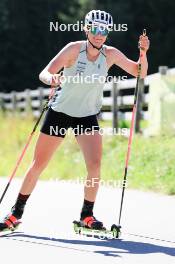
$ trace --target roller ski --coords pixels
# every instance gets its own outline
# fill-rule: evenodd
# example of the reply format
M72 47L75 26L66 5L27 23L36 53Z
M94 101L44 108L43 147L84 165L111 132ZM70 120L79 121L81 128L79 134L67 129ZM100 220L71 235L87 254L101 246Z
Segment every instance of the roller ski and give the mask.
M103 223L99 221L93 216L88 216L90 217L86 217L82 220L78 221L73 221L74 228L74 232L77 234L81 235L92 236L102 238L119 238L121 226L112 225L111 228L111 230L107 230L103 225Z
M10 214L6 216L0 223L0 236L5 234L13 232L18 228L21 223L21 220L16 218L14 215Z

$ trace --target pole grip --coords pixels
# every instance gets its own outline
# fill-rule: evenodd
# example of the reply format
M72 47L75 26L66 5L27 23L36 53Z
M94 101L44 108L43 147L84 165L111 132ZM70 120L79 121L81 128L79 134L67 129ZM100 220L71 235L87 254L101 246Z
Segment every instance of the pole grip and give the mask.
M139 45L140 52L139 59L138 72L138 77L140 80L141 70L141 61L143 56L144 48L141 48ZM142 35L145 36L146 36L146 29L143 29L143 31Z
M146 50L145 49L141 47L139 47L140 51L140 59L143 55L142 54L142 51ZM146 36L146 29L143 29L143 31L142 36Z

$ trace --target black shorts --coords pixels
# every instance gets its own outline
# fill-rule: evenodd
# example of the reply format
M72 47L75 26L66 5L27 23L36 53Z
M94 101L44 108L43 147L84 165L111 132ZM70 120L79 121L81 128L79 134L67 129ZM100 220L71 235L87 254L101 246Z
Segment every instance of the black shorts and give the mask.
M88 134L90 132L97 131L99 130L99 126L98 122L97 117L98 116L94 115L83 117L73 117L61 112L54 111L52 108L49 108L46 113L46 115L40 130L43 133L52 136L62 137L64 138L68 129L68 128L72 128L74 135L77 136L86 133Z

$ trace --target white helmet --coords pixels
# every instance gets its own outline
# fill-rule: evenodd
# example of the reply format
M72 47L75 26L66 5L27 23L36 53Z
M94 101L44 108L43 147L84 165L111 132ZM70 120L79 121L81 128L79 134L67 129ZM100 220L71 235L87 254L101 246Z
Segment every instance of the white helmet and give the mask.
M108 29L112 29L113 25L113 21L112 16L108 13L104 11L98 10L93 10L89 12L85 17L85 25L86 27L94 25L101 25L107 27Z

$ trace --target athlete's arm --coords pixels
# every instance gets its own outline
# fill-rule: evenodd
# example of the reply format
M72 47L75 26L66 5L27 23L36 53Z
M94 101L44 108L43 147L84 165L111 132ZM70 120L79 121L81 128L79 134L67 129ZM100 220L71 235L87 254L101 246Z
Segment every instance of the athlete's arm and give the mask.
M80 44L77 42L72 42L65 46L49 63L42 71L39 75L39 79L44 83L50 85L56 85L60 84L59 79L60 75L56 74L64 67L69 67L73 64L76 59L77 54L78 55Z
M138 68L139 60L136 62L127 58L122 52L117 49L113 47L109 47L107 48L108 60L108 65L111 66L114 64L118 66L130 74L136 77L137 77L138 73ZM141 70L141 78L144 78L147 74L148 66L147 57L146 53L149 48L149 41L147 37L148 36L140 36L140 40L139 41L140 47L142 47L144 49L143 54L141 60L142 67Z

